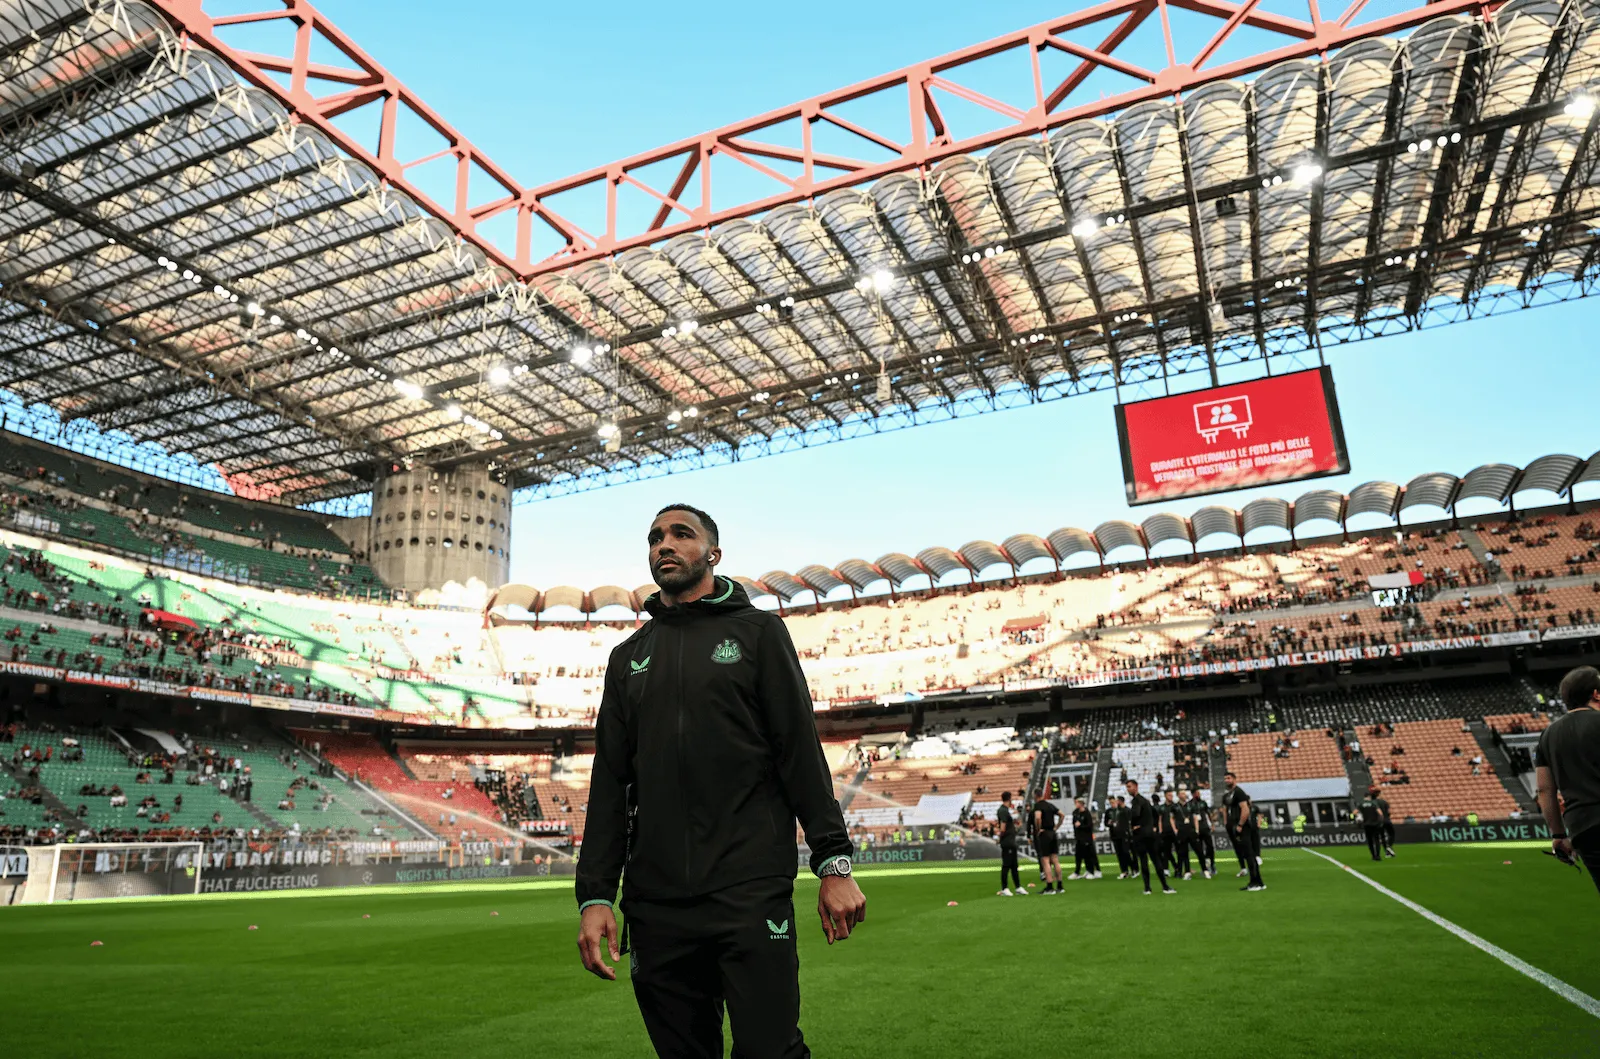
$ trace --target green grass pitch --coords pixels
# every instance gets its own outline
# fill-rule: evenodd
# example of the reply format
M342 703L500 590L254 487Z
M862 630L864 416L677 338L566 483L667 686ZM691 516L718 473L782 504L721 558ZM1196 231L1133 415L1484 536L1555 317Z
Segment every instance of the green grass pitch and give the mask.
M799 880L804 1031L818 1056L1233 1056L1237 1057L1600 1056L1600 1020L1321 859L1300 850L1271 850L1264 868L1268 891L1241 894L1230 854L1218 859L1226 877L1179 884L1180 895L1143 897L1135 882L1069 882L1066 895L997 899L997 863L860 872L870 917L857 936L829 949L814 918L815 881ZM575 949L576 917L568 881L0 908L0 1019L6 1054L18 1056L244 1057L649 1056L625 974L606 984L581 971ZM1374 866L1360 849L1336 849L1334 855L1423 906L1592 996L1600 996L1600 899L1589 879L1526 846L1410 847Z

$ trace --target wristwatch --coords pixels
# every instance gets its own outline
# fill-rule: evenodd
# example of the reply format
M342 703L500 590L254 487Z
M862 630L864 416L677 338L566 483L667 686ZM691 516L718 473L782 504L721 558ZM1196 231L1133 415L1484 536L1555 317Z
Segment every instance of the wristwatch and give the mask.
M849 877L853 873L850 857L841 855L833 858L821 867L818 872L819 878L830 876Z

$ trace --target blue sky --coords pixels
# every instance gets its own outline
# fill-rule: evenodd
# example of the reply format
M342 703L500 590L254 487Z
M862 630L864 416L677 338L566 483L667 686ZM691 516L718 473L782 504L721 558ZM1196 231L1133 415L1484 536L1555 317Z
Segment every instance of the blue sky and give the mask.
M320 8L514 176L536 183L609 161L1057 15L1065 5L1028 2L1002 5L814 2L804 9L714 2L688 8L633 4L553 5L474 0L445 8L411 0L322 0ZM515 514L512 577L545 588L560 584L637 586L647 580L643 533L658 506L680 500L708 508L722 524L727 571L757 576L769 570L987 539L1171 510L1186 513L1206 503L1243 504L1251 492L1130 510L1125 503L1109 393L861 439L750 462L524 505ZM1520 464L1554 450L1587 456L1600 447L1600 432L1588 408L1561 399L1592 393L1593 333L1600 307L1581 302L1330 350L1352 462L1351 475L1263 491L1286 496L1324 485L1344 490L1371 479L1404 481L1424 471L1462 472L1491 460Z

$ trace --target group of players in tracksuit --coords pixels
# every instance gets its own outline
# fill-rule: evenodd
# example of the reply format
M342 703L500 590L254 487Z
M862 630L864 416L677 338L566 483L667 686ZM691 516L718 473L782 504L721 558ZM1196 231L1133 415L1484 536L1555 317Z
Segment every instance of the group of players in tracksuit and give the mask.
M1140 793L1136 780L1126 782L1127 795L1116 795L1098 825L1107 831L1118 860L1118 879L1141 877L1147 894L1151 892L1152 866L1164 893L1175 893L1167 878L1191 880L1197 870L1208 880L1216 874L1212 808L1197 792L1167 790L1154 804ZM1238 877L1248 877L1247 891L1262 890L1259 825L1253 804L1230 772L1220 811L1239 865ZM1057 823L1061 813L1039 790L1026 813L1027 828L1039 859L1044 893L1061 892ZM1094 837L1098 824L1083 798L1076 798L1071 816L1075 866L1069 880L1102 878ZM1006 886L1003 873L1001 894L1026 893L1019 885L1015 891ZM1010 862L1015 879L1015 852ZM1012 819L1007 804L1004 815Z

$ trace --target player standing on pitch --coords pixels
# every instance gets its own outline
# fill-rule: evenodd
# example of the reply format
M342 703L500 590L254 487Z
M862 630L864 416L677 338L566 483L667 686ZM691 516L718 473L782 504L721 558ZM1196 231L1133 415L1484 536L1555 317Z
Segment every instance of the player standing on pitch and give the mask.
M1018 866L1017 821L1011 809L1012 793L1007 791L1002 794L1001 803L997 810L996 817L999 828L998 841L1001 853L1001 889L996 892L998 896L1028 895L1027 891L1020 882ZM1012 882L1008 884L1008 873Z
M660 511L648 532L650 570L659 590L644 602L653 619L611 652L596 729L596 750L585 838L575 884L581 919L578 947L584 968L609 981L628 942L620 938L612 906L622 874L635 997L659 1057L721 1056L723 1004L731 1020L736 1056L794 1059L811 1055L798 1026L800 1000L793 888L797 865L796 816L811 848L811 867L821 879L817 911L828 943L846 939L865 915L865 899L850 873L852 848L816 731L812 705L794 647L780 618L752 606L739 583L713 574L721 555L716 523L699 509L677 504Z
M1197 788L1189 803L1189 808L1195 827L1194 847L1204 879L1211 879L1215 872L1215 850L1209 804L1203 799Z
M1237 786L1236 775L1229 770L1224 777L1227 790L1224 799L1226 818L1232 840L1249 877L1247 886L1241 890L1254 892L1266 889L1260 873L1260 836L1255 807L1242 787Z
M1036 794L1033 810L1034 842L1040 861L1044 884L1043 894L1059 893L1063 890L1059 857L1059 837L1057 829L1061 814L1053 802L1048 800L1046 790L1039 790Z

